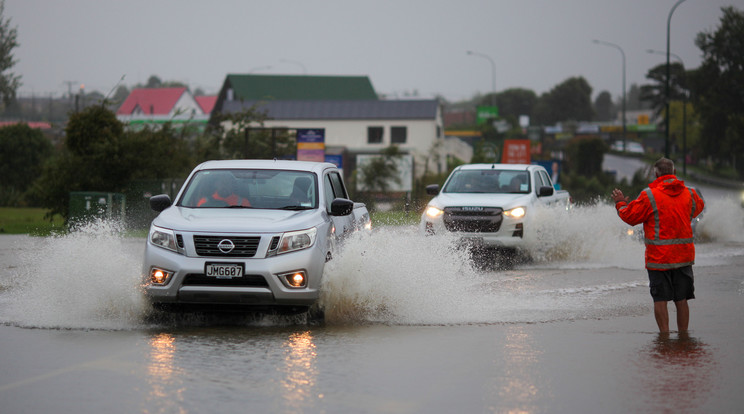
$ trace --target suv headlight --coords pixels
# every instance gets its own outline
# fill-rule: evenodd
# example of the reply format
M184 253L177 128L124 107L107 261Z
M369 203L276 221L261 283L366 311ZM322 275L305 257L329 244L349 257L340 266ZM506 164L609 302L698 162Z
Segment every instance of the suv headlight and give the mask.
M154 245L171 251L178 252L176 245L176 241L174 232L172 230L161 228L155 226L151 226L149 237L150 242Z
M317 230L315 227L310 229L284 233L279 243L277 254L280 254L295 251L308 248L312 246L316 238Z
M429 206L426 210L426 215L431 218L436 218L440 216L444 213L443 210L433 206Z
M526 210L524 207L517 207L512 209L504 211L503 215L513 218L517 219L521 218L525 216Z

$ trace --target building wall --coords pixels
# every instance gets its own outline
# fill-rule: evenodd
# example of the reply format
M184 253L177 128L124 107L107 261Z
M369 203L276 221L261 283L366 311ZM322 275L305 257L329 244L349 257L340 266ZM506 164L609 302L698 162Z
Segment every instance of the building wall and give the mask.
M179 99L174 106L169 115L174 119L183 119L193 117L204 117L205 115L197 102L194 98L192 94L186 91Z
M376 153L391 145L391 127L398 127L403 126L407 128L406 144L397 144L402 151L414 155L417 177L424 173L426 157L431 158L429 167L429 171L436 171L438 167L434 163L433 157L429 156L431 151L442 151L442 144L435 145L443 140L443 136L437 137L438 130L436 126L440 125L439 134L442 135L441 123L434 120L294 120L290 121L282 120L270 120L264 122L264 127L271 128L287 128L291 129L306 128L325 128L325 146L344 147L352 154L367 153ZM382 143L368 143L368 127L383 127ZM441 161L446 167L446 157L441 154L439 158L445 161Z

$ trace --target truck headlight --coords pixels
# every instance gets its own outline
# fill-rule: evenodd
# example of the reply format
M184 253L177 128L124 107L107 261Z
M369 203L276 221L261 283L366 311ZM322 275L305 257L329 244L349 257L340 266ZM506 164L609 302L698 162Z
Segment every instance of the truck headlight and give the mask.
M503 215L513 218L517 219L521 218L525 216L526 211L524 207L517 207L512 209L504 211Z
M440 216L444 213L443 210L433 206L429 206L426 211L426 215L431 218L436 218Z
M165 249L177 252L175 236L174 232L171 230L160 228L155 226L151 226L149 237L150 242L154 245Z
M316 227L310 229L284 233L279 243L277 254L280 254L303 249L311 247L316 239L317 231Z

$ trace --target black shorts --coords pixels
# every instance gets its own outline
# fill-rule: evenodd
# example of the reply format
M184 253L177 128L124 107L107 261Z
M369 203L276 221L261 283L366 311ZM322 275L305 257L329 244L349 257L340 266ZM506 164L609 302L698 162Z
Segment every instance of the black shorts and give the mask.
M694 278L691 265L681 268L665 270L664 271L647 269L649 277L649 282L650 292L654 302L665 301L678 301L690 299L694 299Z

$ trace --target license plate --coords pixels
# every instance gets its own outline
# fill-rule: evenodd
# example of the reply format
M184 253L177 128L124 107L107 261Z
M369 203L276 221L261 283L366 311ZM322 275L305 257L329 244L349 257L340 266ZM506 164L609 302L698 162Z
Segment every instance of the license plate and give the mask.
M205 263L205 275L208 277L214 277L218 279L229 279L243 277L243 264L237 263Z

